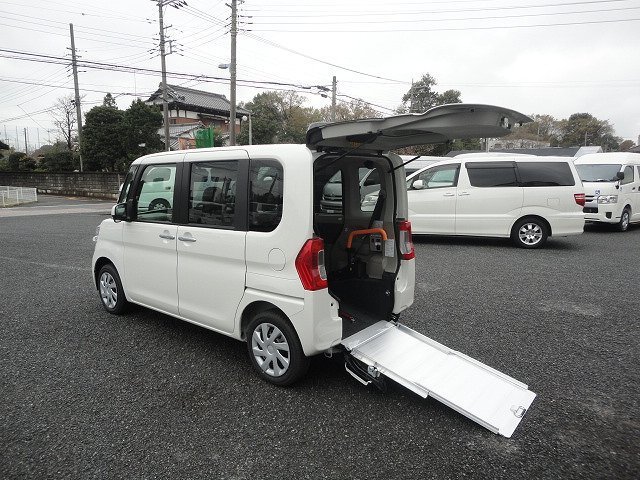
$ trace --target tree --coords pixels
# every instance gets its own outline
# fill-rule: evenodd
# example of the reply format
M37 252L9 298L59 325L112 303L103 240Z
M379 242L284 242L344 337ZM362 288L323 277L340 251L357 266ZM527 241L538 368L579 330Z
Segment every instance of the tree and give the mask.
M86 114L81 149L87 170L105 171L118 171L126 169L128 163L128 159L123 140L126 128L124 121L125 112L112 105L108 105L107 96L103 105L94 107Z
M41 169L48 172L71 172L78 168L79 164L79 158L73 152L67 151L59 151L53 150L44 154L40 162Z
M124 113L123 119L124 123L124 132L123 141L129 162L140 156L161 151L164 149L164 144L157 131L162 127L163 121L163 116L158 106L149 106L139 99L136 99Z
M629 151L633 146L634 148L635 144L632 140L625 140L621 142L619 146L619 151L624 152Z
M8 163L8 167L10 171L19 171L20 169L20 160L27 155L23 152L14 152L9 155L9 156L7 160Z
M257 144L280 143L304 143L308 125L313 122L321 120L320 113L315 109L303 106L305 98L291 91L284 92L270 91L257 94L251 102L243 106L252 112L252 143ZM242 144L248 144L248 127L245 122L237 141Z
M76 115L75 100L73 96L69 95L69 96L58 98L53 108L52 115L54 119L53 123L61 134L67 146L67 150L73 150L74 140L74 136L76 132Z
M571 115L568 119L562 120L559 125L560 145L564 147L587 145L605 145L617 147L616 139L613 135L613 127L609 124L608 120L600 120L588 113L576 113Z
M437 95L436 100L436 105L440 105L458 103L462 103L461 96L461 92L457 90L451 89Z
M107 93L104 98L103 101L103 106L108 107L117 108L117 105L115 100L113 96L109 93Z
M412 84L411 88L403 95L402 100L403 104L401 107L404 112L424 112L433 106L437 105L438 95L432 88L438 83L434 77L427 73L419 80Z
M360 100L351 100L353 101L338 103L336 106L336 110L335 121L344 121L361 119L366 118L378 118L383 115L368 104ZM322 121L331 122L331 106L326 106L318 111Z

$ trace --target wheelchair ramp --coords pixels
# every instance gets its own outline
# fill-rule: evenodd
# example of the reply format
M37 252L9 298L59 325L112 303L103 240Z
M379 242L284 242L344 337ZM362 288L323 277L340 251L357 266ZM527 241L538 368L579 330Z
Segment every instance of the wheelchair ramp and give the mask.
M342 344L352 356L386 376L425 398L429 396L445 404L493 432L507 437L511 436L535 397L526 385L480 362L447 347L403 325L381 321L343 340Z

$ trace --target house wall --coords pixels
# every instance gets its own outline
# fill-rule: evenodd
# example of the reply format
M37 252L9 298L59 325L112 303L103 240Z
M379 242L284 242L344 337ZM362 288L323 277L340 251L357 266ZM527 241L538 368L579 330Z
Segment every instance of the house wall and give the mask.
M121 185L125 177L125 173L97 172L79 172L57 173L29 172L0 172L0 185L29 187L37 189L38 193L92 197L101 198L116 199Z

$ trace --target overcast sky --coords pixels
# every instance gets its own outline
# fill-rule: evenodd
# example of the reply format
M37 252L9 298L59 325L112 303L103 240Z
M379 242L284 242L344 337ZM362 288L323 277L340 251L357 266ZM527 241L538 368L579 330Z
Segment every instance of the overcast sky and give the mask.
M587 112L611 122L618 136L638 142L640 123L640 0L494 0L400 1L378 0L246 0L239 9L242 30L238 37L238 80L251 81L254 86L238 86L237 102L248 101L266 88L293 88L308 98L307 105L320 106L330 104L330 98L322 98L318 86L330 87L333 75L337 76L339 99L362 98L386 114L398 106L413 81L428 72L438 80L436 90L459 89L465 102L501 105L528 114L550 114L561 120L576 112ZM73 94L73 80L68 66L6 58L17 55L6 50L48 55L50 62L69 55L69 23L74 23L76 47L83 60L159 70L157 4L149 0L122 0L74 2L70 0L0 0L0 136L24 150L24 128L28 128L30 149L56 137L49 109L59 97ZM176 52L166 58L168 71L228 79L228 71L217 68L220 63L228 63L230 48L228 0L187 0L188 6L178 9L166 7L165 21ZM159 86L160 75L82 68L79 77L84 112L101 101L106 91L115 95L119 108L127 108L136 95L144 99ZM228 80L210 81L169 78L170 82L230 96ZM252 82L277 82L296 85L291 87Z

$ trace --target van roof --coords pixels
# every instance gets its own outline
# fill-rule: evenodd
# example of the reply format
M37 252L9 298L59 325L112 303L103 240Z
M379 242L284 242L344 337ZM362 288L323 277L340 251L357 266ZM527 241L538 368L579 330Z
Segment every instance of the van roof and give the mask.
M575 160L575 164L579 165L582 164L625 164L640 165L640 154L628 152L608 152L606 153L600 153L586 154Z

